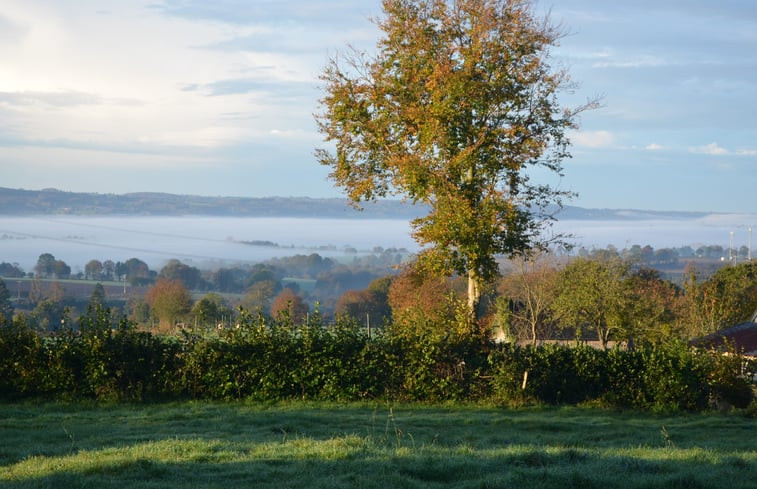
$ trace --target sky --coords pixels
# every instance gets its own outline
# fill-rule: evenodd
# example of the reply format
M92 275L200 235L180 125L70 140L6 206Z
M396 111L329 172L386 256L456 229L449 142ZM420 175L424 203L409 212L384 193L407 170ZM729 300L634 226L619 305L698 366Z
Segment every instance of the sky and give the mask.
M122 194L147 191L216 196L285 196L342 197L314 156L314 149L325 146L313 119L323 92L318 76L330 58L352 46L371 51L381 34L369 18L381 17L381 1L375 0L0 0L0 187ZM565 176L552 184L579 194L568 204L591 208L757 213L757 3L752 0L642 0L611 2L606 0L542 0L534 6L538 15L546 14L567 33L551 53L553 65L566 67L579 88L560 99L569 107L600 95L602 107L582 114L579 130L570 133L572 158L564 162Z

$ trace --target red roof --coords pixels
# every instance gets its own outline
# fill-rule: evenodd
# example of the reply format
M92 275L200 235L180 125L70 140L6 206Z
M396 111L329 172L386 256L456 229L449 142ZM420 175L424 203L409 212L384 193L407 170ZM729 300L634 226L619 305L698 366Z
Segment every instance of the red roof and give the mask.
M697 339L691 342L696 346L714 348L733 348L738 352L748 356L757 356L757 323L753 322L747 322L714 333Z

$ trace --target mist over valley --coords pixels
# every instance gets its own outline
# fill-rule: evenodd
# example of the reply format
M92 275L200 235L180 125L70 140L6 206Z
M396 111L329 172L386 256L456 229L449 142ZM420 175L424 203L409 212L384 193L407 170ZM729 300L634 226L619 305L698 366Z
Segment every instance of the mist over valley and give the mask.
M382 201L367 205L363 211L352 209L344 199L199 197L168 194L138 194L114 195L72 193L54 190L32 191L0 189L0 261L19 264L24 271L31 271L41 253L51 253L66 262L76 274L91 259L122 261L136 256L156 269L173 257L206 269L234 263L254 263L276 257L315 253L343 260L387 249L395 249L406 256L420 250L411 236L410 220L423 214L423 208L398 201ZM749 243L749 229L757 220L756 215L637 210L590 209L567 207L560 211L550 232L570 235L569 241L576 249L614 247L624 249L636 244L656 248L711 245L729 246L732 232L736 249Z

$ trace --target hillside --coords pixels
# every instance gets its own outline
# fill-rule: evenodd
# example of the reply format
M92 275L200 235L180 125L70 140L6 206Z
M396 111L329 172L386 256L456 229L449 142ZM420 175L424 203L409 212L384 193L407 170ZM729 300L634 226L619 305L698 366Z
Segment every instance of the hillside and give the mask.
M195 215L261 217L319 217L342 218L394 218L409 219L425 214L424 206L405 203L399 200L382 200L364 205L364 210L360 211L350 207L346 199L340 198L276 197L257 198L243 197L179 195L164 193L141 193L111 194L67 192L55 189L33 190L13 189L0 187L0 215L135 215L158 216ZM559 219L614 220L658 219L682 219L703 217L706 213L599 209L589 209L567 206L559 212Z

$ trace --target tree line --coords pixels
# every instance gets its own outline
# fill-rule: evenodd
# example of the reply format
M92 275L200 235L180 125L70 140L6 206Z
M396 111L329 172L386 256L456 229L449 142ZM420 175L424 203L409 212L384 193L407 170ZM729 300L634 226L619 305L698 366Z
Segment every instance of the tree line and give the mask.
M142 327L154 327L168 333L185 324L206 328L233 323L240 308L260 311L273 317L285 310L298 322L317 308L327 319L344 314L376 328L392 322L411 324L413 328L440 329L439 322L454 320L467 291L462 276L439 277L414 261L407 261L393 250L383 250L377 255L358 258L348 265L316 254L279 258L255 265L202 270L172 258L157 272L135 257L112 267L141 288L117 297L94 285L79 287L78 298L65 291L74 286L53 281L44 291L39 283L32 279L27 296L12 301L4 283L7 308L15 307L37 323L38 330L46 330L58 325L66 308L75 316L86 309L88 300L112 307ZM504 341L535 343L553 339L598 341L603 346L616 342L627 344L660 344L670 341L689 340L747 320L757 308L757 288L755 262L718 262L719 270L701 272L692 261L682 268L681 278L674 282L627 251L609 248L575 256L547 253L500 261L501 276L482 292L480 327ZM35 276L42 276L62 261L45 252L35 268ZM90 279L108 278L95 259L86 266Z
M509 404L595 402L614 407L669 410L703 410L719 404L745 407L752 400L748 377L754 366L738 355L726 356L689 347L687 340L746 320L757 306L757 262L729 264L704 279L692 267L681 285L668 281L656 271L618 256L574 257L546 254L503 263L503 277L482 294L483 315L474 321L468 313L465 277L439 278L414 262L404 265L399 273L376 278L367 287L345 291L338 299L333 314L326 318L317 304L307 304L294 288L283 288L267 309L230 303L228 297L211 291L195 299L181 280L161 277L125 309L109 305L101 283L96 284L78 316L71 307L61 307L43 324L40 311L16 312L5 282L0 282L0 395L6 398L176 399L181 398L332 399L349 400L386 398L417 401L484 400ZM570 346L542 344L545 339L563 338ZM585 340L596 340L605 348L587 348ZM315 265L319 260L300 257L298 261Z

